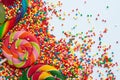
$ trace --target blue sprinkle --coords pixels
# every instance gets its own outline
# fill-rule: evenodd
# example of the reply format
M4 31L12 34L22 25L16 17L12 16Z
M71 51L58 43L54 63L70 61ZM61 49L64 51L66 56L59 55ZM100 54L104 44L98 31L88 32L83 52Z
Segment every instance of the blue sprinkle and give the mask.
M78 15L76 12L76 17Z
M0 48L0 53L2 53L2 50Z
M2 59L3 58L0 58L0 62Z
M99 76L100 77L101 77L100 73Z
M69 50L68 54L72 53L70 52Z
M37 13L33 16L38 16L38 13Z
M40 32L42 32L42 28L40 28Z
M99 36L99 41L101 41L101 38Z
M10 35L10 32L7 33Z
M91 58L91 56L87 56L90 58Z
M12 46L8 46L9 50L11 47Z
M85 54L88 55L88 53Z

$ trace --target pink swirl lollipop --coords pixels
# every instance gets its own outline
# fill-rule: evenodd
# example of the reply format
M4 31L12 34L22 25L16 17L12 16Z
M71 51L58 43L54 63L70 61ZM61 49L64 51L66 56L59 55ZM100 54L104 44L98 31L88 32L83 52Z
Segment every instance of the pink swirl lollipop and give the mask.
M7 37L3 42L2 51L3 55L7 58L9 64L12 65L13 65L18 68L24 68L29 66L33 64L37 59L40 53L40 47L38 43L38 41L35 36L28 32L22 31L16 31L18 32L14 32L10 34L11 35Z

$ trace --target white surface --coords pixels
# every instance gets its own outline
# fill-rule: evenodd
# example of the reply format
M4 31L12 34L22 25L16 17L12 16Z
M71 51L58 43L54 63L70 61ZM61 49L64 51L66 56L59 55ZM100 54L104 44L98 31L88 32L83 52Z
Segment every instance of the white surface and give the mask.
M106 28L108 29L107 35L106 33L104 36L103 41L105 44L109 44L113 46L109 52L114 52L115 56L114 59L113 57L114 62L118 62L119 66L120 66L120 35L119 37L120 31L120 0L86 0L86 5L85 2L84 4L85 0L59 0L64 4L60 7L56 7L57 10L62 9L61 15L62 14L65 12L67 14L71 14L70 18L69 16L64 16L66 20L64 21L59 19L53 15L53 19L50 22L50 26L55 26L54 31L50 32L55 35L58 41L61 38L65 38L65 37L62 33L62 31L70 31L74 34L78 32L85 32L93 28L94 26L96 34L98 34ZM116 80L120 80L120 70L118 70L118 67L112 69L116 77ZM77 16L77 20L74 20L73 18L77 12L78 11L73 12L72 13L73 8L74 10L77 9L77 7L79 12L83 14L83 16ZM94 70L93 74L94 79L100 80L98 76L98 73L95 72L95 70L98 70L98 67L95 67ZM92 17L88 19L90 19L90 23L88 23L87 19L89 18L85 17L89 14L92 14ZM58 0L44 0L55 4ZM97 14L101 14L100 15L97 21L95 19L97 16ZM107 21L106 23L102 22L102 19L105 19ZM76 24L78 26L73 30L71 30ZM92 51L93 53L96 52L96 49L93 49ZM102 69L103 71L107 69L105 69L100 68L99 70L101 70ZM63 24L64 22L64 26L62 28L61 24ZM78 58L80 53L75 53L78 54ZM109 6L109 8L106 8L106 6ZM117 45L116 42L117 41L119 42ZM97 42L97 39L94 40Z

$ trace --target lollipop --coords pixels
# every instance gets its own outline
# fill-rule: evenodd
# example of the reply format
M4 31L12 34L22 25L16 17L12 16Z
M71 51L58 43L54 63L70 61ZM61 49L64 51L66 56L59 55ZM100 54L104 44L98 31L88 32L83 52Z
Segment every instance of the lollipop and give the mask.
M22 3L22 8L21 6L19 13L15 16L17 17L14 17L11 19L7 21L1 25L0 26L0 38L1 38L11 29L18 23L20 19L24 17L24 15L27 10L28 4L28 0L22 0L21 5ZM5 1L7 0L3 0Z
M64 80L64 78L62 74L61 75L61 71L60 73L55 67L48 65L39 64L35 65L29 68L27 74L28 79L32 78L30 79L32 80Z
M18 32L14 32L9 35L11 36L6 37L6 38L3 42L2 51L3 55L7 58L9 64L12 65L13 65L18 68L24 68L29 66L33 64L37 59L40 53L40 48L37 40L36 37L28 32L22 31L16 31Z

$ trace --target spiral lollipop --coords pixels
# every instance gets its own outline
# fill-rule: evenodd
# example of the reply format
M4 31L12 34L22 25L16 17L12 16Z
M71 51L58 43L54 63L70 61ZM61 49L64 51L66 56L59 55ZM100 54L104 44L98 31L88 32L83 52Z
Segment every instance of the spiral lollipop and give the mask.
M64 80L64 78L62 74L61 75L61 71L60 73L55 67L48 65L39 64L35 65L29 68L27 74L28 79L32 78L30 79L32 80Z
M10 36L7 37L3 42L2 51L3 55L7 58L9 64L12 65L13 65L18 68L24 68L29 66L33 64L37 59L40 53L40 48L37 40L35 36L28 32L24 31L18 31L11 33Z

